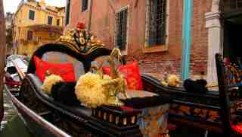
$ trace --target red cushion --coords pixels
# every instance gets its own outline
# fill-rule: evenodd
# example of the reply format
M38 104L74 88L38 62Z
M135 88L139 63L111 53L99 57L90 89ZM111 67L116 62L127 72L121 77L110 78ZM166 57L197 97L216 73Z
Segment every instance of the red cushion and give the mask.
M242 123L238 123L240 124L232 125L232 129L239 134L241 134L242 136Z
M70 63L63 63L59 64L55 63L50 63L42 60L35 56L34 55L34 60L36 68L36 74L40 79L43 82L45 78L46 72L47 71L51 72L50 73L50 74L54 74L58 75L62 77L64 81L68 82L72 82L75 81L75 75L73 65Z
M128 89L138 90L142 90L143 89L141 76L140 73L139 69L138 62L134 62L124 65L118 67L119 72L121 72L124 76L124 77L126 80ZM105 66L101 69L103 69L104 74L110 75L111 74L111 70L110 67Z

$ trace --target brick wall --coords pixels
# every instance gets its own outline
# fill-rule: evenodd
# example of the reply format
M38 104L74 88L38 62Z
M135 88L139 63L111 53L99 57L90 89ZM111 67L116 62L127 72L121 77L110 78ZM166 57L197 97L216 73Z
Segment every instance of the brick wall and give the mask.
M115 25L115 12L119 11L122 7L127 6L129 7L128 22L128 50L127 59L130 60L134 58L140 62L140 67L142 72L147 73L155 73L159 77L163 77L164 72L180 74L180 70L182 53L182 37L183 1L179 0L169 0L170 2L168 16L169 17L168 24L168 42L167 40L168 50L166 51L158 52L144 53L142 49L143 49L145 42L145 30L146 0L117 0L113 1L105 0L93 0L92 17L91 26L91 30L100 40L104 42L106 46L110 48L114 47ZM207 45L208 33L205 27L205 13L209 11L211 4L211 0L193 0L193 7L192 34L191 57L191 71L194 75L201 71L206 71L207 65ZM66 27L74 27L78 21L82 21L88 24L88 17L90 13L90 9L81 13L81 5L80 0L72 0L71 6L71 15L70 24Z
M144 44L144 39L140 41L139 45L135 45L135 41L128 46L133 47L133 50L130 50L130 55L132 55L141 62L141 68L142 72L147 73L152 73L156 76L160 77L164 77L165 73L171 73L180 74L180 67L182 48L181 44L182 28L182 1L178 0L172 0L174 1L170 2L168 14L168 39L167 41L168 49L167 51L152 53L142 53L142 50L140 50ZM144 13L146 9L144 5ZM143 27L138 27L141 28Z
M194 0L193 3L193 10L192 29L192 35L191 54L191 71L193 74L197 74L204 70L205 74L207 69L208 47L208 31L206 27L205 29L205 13L210 11L211 7L211 0Z

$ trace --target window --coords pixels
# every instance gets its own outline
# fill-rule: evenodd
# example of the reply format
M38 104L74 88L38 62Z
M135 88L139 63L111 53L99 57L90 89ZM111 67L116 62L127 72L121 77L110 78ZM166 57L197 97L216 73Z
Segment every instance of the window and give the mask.
M82 11L84 11L88 9L88 0L82 0Z
M59 26L60 26L60 19L57 19L56 25Z
M35 11L31 10L29 10L29 18L30 20L34 20L35 16Z
M117 21L116 19L117 27L116 42L117 48L118 46L120 50L124 50L126 49L127 39L127 22L128 12L128 8L126 8L117 13L116 17Z
M165 44L166 42L166 3L167 0L149 0L147 10L148 8L147 15L148 15L147 18L146 37L146 45L149 47L160 46Z
M27 40L33 40L33 31L27 31Z
M224 10L227 11L235 9L241 9L242 7L242 0L224 0L223 3L224 1L223 7L224 5Z
M69 24L70 16L70 6L71 0L67 0L66 12L65 25Z
M52 23L53 17L49 16L48 17L48 25L52 25Z

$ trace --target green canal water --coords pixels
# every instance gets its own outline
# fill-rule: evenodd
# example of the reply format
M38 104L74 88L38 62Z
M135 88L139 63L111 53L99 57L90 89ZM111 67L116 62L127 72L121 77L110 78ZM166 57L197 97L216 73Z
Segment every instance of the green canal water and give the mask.
M21 119L18 115L7 93L4 90L4 117L1 124L0 135L0 137L35 137L29 133L28 130Z
M12 117L4 127L1 132L0 135L0 137L35 137L29 133L27 129L18 115L16 115Z

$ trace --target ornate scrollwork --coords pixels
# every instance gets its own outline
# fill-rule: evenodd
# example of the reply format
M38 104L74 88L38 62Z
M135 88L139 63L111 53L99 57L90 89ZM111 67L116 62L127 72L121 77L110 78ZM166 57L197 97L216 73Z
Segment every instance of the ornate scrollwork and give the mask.
M84 24L82 23L78 23L75 29L70 29L65 32L65 34L58 39L58 42L65 43L66 43L68 47L77 52L83 54L87 54L93 51L98 48L103 47L104 45L101 41L96 39L94 35L86 30Z
M231 86L241 86L242 84L242 71L240 67L236 64L235 63L231 63L227 65L225 65L226 70L226 74L228 82L228 85Z

